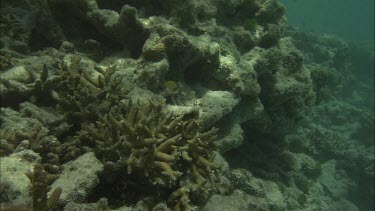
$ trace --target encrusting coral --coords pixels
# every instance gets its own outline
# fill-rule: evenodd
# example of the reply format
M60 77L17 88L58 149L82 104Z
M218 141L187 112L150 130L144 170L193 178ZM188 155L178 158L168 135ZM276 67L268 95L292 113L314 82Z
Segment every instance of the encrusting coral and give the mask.
M208 192L204 186L208 180L212 170L211 165L215 149L216 129L212 129L207 132L199 132L199 123L190 115L179 116L167 115L162 112L164 104L151 102L146 105L135 104L131 102L123 104L123 108L113 109L110 113L100 117L97 122L84 128L80 135L96 142L95 153L112 173L116 172L126 178L122 182L127 184L127 188L133 188L135 193L140 186L156 191L150 197L169 195L170 206L177 210L190 210L190 195L206 193Z

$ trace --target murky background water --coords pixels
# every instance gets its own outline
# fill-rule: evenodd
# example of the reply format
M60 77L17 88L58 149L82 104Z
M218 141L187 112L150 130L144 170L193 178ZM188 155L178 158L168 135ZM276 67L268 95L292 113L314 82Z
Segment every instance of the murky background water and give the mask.
M337 35L348 40L374 40L374 0L363 0L359 1L355 0L316 0L312 1L304 0L280 0L287 8L286 16L290 25L298 26L307 31L323 32L336 34Z

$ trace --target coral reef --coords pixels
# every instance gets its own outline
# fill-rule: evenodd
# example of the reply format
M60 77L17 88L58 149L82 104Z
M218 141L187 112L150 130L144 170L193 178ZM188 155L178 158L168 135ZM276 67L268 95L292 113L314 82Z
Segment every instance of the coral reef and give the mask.
M358 87L359 80L350 66L347 44L343 41L332 36L305 33L289 28L286 34L291 36L288 42L293 42L302 51L298 54L289 54L289 59L285 61L292 61L295 65L303 59L306 67L311 70L311 82L317 95L315 104L292 132L280 138L273 133L262 132L252 126L254 120L249 122L248 127L244 127L244 141L241 148L229 150L225 156L231 166L245 168L257 177L279 182L279 188L283 193L288 209L298 209L307 210L322 209L326 210L337 209L341 203L353 210L370 210L373 205L373 188L367 188L373 184L373 159L373 112L364 106L364 99L360 103L353 101L354 93L362 86L368 86L363 83ZM296 65L289 66L288 62L289 70L293 70ZM329 197L321 195L329 192ZM356 197L365 193L365 197ZM365 188L363 184L370 185ZM334 183L332 177L336 178Z
M343 210L342 205L354 210L368 210L373 204L374 157L373 152L373 99L368 97L372 90L370 80L357 76L359 65L349 59L356 57L346 42L333 36L308 33L286 26L285 8L278 0L112 0L64 0L54 1L36 0L18 1L2 0L0 11L0 91L1 105L0 128L1 186L1 206L19 210L85 209L90 210L234 210ZM31 182L35 193L29 198L26 188ZM24 175L31 168L35 172L28 174L31 181Z

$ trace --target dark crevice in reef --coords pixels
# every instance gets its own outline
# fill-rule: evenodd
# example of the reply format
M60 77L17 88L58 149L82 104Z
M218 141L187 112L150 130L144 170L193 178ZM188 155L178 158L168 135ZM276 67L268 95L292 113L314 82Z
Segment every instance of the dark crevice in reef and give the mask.
M128 3L130 2L126 0L113 0L109 1L105 0L98 0L97 3L99 8L101 9L105 9L115 11L119 13L121 12L121 8L125 5L127 4L131 6L133 6L133 5Z
M16 91L12 92L11 92L4 94L3 93L0 97L0 107L4 108L9 107L13 108L17 108L19 104L25 102L29 100L29 96L25 95L25 93L20 93Z
M163 11L163 4L165 7L165 3L162 2L164 1L146 0L114 0L110 1L104 0L98 0L97 2L100 9L107 9L115 11L119 13L121 12L121 8L125 5L128 5L134 7L138 10L142 10L142 15L149 16L156 16L160 15Z
M197 62L192 64L188 66L184 72L184 79L187 84L204 84L207 88L215 90L218 90L219 88L215 82L211 80L211 74L209 73L215 69L215 65L208 63L205 61L199 61Z
M43 33L42 33L37 30L33 30L31 34L29 42L30 42L29 46L30 46L31 51L35 52L36 51L41 50L47 47L50 47L59 48L61 42L55 42L52 40L46 39Z
M286 148L285 142L283 142L282 138L273 136L272 134L261 133L256 129L245 127L245 134L243 146L238 148L230 150L224 154L224 158L225 157L232 168L242 168L251 170L251 171L254 176L275 181L281 180L287 183L287 179L285 177L285 172L291 171L290 155L284 152ZM240 163L239 160L243 160Z
M125 172L114 174L111 170L105 169L102 173L99 178L99 183L88 197L88 201L93 203L104 197L108 199L110 204L111 208L118 208L125 205L130 206L137 203L138 201L143 200L148 203L150 207L156 206L158 199L152 199L152 197L158 195L158 198L167 198L173 191L166 189L165 190L158 188L151 188L147 184L143 184L138 178L134 178L134 176L130 175ZM133 183L126 184L120 181L133 181Z

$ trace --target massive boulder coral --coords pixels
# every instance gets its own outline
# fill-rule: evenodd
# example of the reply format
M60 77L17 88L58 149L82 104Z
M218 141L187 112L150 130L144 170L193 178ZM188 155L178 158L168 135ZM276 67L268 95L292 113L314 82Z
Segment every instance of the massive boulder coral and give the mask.
M118 174L122 180L116 182L121 186L125 185L129 193L135 194L138 201L144 193L157 202L169 197L169 205L177 210L189 210L191 205L191 198L207 197L208 190L205 186L212 173L211 164L216 147L214 142L216 137L216 129L205 132L199 131L198 123L191 115L177 116L163 114L162 109L164 105L151 102L147 105L142 105L130 103L123 109L114 110L110 113L100 117L96 123L86 127L81 133L82 138L96 141L95 151L97 156L106 165L107 174Z
M310 76L310 71L303 64L303 59L302 55L295 47L289 38L282 38L276 48L276 47L268 49L262 53L263 55L254 66L254 68L257 72L258 76L258 82L261 88L261 91L259 97L267 113L270 117L272 124L271 129L275 129L281 131L288 128L287 124L292 124L302 118L307 108L313 106L315 99L315 94Z

